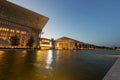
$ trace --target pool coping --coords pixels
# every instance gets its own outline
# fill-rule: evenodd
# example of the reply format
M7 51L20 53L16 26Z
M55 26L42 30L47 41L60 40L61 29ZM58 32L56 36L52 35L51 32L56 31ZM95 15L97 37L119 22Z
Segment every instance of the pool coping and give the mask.
M119 57L116 61L107 73L102 80L120 80L120 59Z

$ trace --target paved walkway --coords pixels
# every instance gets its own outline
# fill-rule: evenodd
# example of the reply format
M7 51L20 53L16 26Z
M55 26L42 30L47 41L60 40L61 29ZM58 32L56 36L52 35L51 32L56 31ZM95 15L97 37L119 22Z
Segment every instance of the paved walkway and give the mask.
M117 59L117 60L108 72L103 79L104 80L120 80L120 58Z

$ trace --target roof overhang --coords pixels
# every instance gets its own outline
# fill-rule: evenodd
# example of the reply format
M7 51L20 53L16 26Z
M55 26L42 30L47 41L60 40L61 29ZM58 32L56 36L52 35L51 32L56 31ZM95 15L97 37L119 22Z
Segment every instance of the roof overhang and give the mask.
M5 19L9 21L10 21L23 25L30 27L37 31L41 31L44 27L47 22L48 22L49 18L40 14L37 13L29 10L25 8L24 8L12 3L5 0L0 0L0 18Z

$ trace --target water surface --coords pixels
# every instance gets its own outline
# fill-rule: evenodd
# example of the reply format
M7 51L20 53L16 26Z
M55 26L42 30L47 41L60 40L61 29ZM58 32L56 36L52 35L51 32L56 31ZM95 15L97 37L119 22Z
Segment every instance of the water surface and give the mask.
M0 80L101 80L113 64L117 58L116 57L106 56L103 55L114 55L116 54L119 55L120 53L120 51L108 50L77 50L79 51L71 50L59 50L61 51L53 50L13 50L0 50Z

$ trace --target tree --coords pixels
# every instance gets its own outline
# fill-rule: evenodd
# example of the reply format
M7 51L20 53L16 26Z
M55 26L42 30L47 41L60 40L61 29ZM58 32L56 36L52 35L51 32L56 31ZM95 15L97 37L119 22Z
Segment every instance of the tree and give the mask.
M79 48L80 50L82 46L80 45L82 44L79 44Z
M35 41L33 37L34 36L30 36L30 38L28 40L26 45L30 47L33 47L33 45Z
M20 44L20 40L18 36L16 35L12 36L10 38L10 45L13 46L18 46Z
M75 44L75 48L78 49L78 45L76 41Z

